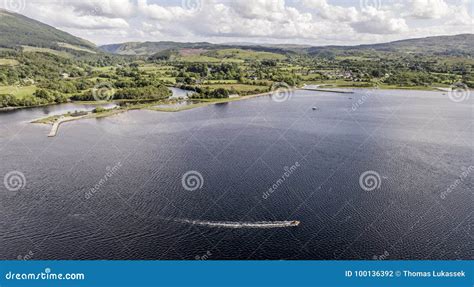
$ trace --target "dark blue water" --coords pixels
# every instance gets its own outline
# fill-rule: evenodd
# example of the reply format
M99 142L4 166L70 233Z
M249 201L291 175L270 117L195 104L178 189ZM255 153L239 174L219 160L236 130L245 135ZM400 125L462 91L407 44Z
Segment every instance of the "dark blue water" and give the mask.
M173 113L134 111L103 119L91 119L63 124L57 137L48 139L49 126L27 124L44 113L40 108L0 114L0 179L12 171L22 172L25 180L21 190L11 191L0 183L0 259L14 259L30 254L33 259L372 259L473 259L473 154L473 99L455 104L443 93L402 91L360 91L355 94L339 94L299 91L281 103L265 97ZM201 174L196 190L185 190L181 179L189 170ZM368 171L378 176L375 189L359 184L360 176ZM300 220L299 226L264 228L258 225L248 228L249 223L267 224Z

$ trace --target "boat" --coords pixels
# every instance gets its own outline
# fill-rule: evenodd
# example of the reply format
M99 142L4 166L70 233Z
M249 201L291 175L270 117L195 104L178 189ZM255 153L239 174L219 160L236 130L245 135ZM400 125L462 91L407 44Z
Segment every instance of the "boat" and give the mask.
M320 109L317 107L313 107L312 110L314 111Z
M299 226L300 222L300 221L295 220L291 222L291 226Z

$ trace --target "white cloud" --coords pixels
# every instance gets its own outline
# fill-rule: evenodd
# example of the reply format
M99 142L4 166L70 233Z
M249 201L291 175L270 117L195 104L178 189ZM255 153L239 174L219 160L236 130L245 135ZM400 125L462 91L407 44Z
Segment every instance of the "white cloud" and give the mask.
M359 17L360 19L350 24L358 32L362 33L383 34L392 34L405 32L409 31L408 25L406 24L405 19L399 18L394 17L391 12L376 9L372 7L368 7L370 8L365 9Z
M138 0L137 4L138 6L138 12L149 18L156 20L173 21L173 20L179 22L184 17L188 17L192 15L190 11L186 11L183 7L178 6L166 7L156 4L148 4L148 0Z
M350 22L356 21L359 13L355 7L344 7L333 5L329 5L326 0L303 0L302 2L305 7L316 10L319 16L320 16L324 19L339 21Z
M452 17L448 20L446 24L449 25L467 25L471 27L471 33L474 32L474 18L469 14L468 7L470 6L458 6L452 8L452 14L451 12ZM474 12L474 6L471 6L472 12Z
M471 11L474 0L365 0L361 1L323 0L187 0L183 1L153 0L27 0L25 8L21 12L28 16L83 37L100 44L110 42L171 40L179 41L254 42L276 42L320 45L329 44L356 44L387 41L438 34L472 33L473 16ZM360 4L367 3L382 3L378 6ZM0 6L4 5L9 1L0 1Z
M124 29L129 28L129 24L126 19L121 18L120 15L124 15L125 11L122 7L116 7L118 3L110 4L113 0L108 1L90 0L83 1L75 0L71 0L67 2L63 0L49 1L40 0L36 2L33 0L26 5L26 15L59 28L93 29ZM128 0L119 0L125 8Z
M228 3L228 5L215 1L210 0L203 3L202 10L198 11L189 10L179 6L173 6L167 7L155 4L150 4L145 0L138 0L139 10L151 20L171 21L173 29L179 30L179 27L186 27L189 33L206 36L251 37L266 37L283 38L304 37L305 33L310 34L313 30L315 24L310 13L302 13L298 10L292 7L287 7L284 0L257 0L253 2L241 1Z
M135 5L128 0L64 0L60 0L60 3L64 3L63 6L70 7L78 14L82 15L101 16L113 18L119 18L132 16L135 12Z
M411 16L418 17L418 18L437 19L441 18L449 14L450 7L448 5L444 0L410 0L411 7L410 12L411 10Z

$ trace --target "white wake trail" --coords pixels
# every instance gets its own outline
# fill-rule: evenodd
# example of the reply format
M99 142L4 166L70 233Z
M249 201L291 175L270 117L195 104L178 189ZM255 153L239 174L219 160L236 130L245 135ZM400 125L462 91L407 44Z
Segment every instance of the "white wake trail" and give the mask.
M256 229L275 228L297 227L300 223L299 221L269 221L247 222L229 222L225 221L221 222L213 221L205 221L195 220L181 219L179 220L174 220L177 222L195 225L220 228L235 228L233 229L242 228L254 228Z

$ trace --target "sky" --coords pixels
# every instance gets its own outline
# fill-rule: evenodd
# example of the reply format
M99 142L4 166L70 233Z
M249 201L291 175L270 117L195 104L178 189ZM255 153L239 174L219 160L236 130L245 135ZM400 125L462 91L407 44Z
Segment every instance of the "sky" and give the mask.
M174 41L185 42L238 43L300 44L317 46L324 45L350 45L385 42L402 39L441 35L452 35L466 33L474 33L474 0L283 0L5 0L0 2L0 7L10 11L22 14L93 42L99 45L135 41Z

